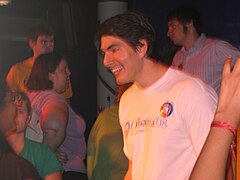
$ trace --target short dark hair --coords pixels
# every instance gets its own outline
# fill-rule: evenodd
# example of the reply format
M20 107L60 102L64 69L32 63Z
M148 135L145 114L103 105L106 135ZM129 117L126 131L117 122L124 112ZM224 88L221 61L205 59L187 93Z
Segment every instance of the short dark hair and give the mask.
M53 53L45 53L47 54L42 54L37 57L33 65L32 70L26 85L29 90L43 90L52 89L53 87L53 81L52 83L49 79L49 73L53 73L54 72L61 61L62 59L66 59L65 57L59 54Z
M198 34L200 34L202 33L202 29L201 16L199 12L197 10L190 6L181 6L174 9L168 14L167 19L169 21L175 19L177 20L184 25L189 22L192 21L195 28Z
M116 15L104 21L99 27L95 34L95 40L94 38L96 48L100 51L101 43L101 37L105 35L113 36L117 36L127 41L133 49L137 50L138 46L142 46L141 39L146 39L148 44L147 56L149 57L153 57L154 53L154 47L156 38L156 34L154 29L153 27L148 20L142 13L138 12L129 11L124 13Z
M38 24L30 28L28 34L28 40L38 41L37 40L37 38L41 35L51 36L54 35L54 31L52 27L49 25L45 23L41 23L39 24Z

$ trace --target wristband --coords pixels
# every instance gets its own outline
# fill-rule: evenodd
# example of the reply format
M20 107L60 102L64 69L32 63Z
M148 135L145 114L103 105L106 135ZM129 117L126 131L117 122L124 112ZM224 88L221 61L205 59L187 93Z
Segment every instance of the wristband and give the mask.
M234 159L236 160L236 137L237 133L235 128L234 128L229 124L225 122L221 121L212 121L211 126L212 127L216 127L223 128L228 130L232 133L234 137L231 144L230 149L231 149L231 153Z
M234 128L229 124L225 122L219 121L212 121L211 126L212 127L216 127L223 128L228 130L232 133L235 138L237 133L235 128Z

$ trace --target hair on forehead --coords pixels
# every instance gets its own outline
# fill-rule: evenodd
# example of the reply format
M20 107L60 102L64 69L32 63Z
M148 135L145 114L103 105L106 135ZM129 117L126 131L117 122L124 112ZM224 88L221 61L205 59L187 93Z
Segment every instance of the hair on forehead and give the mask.
M106 20L101 24L99 26L95 34L95 38L94 40L96 48L100 51L101 45L101 37L104 36L115 36L120 38L127 42L133 49L138 50L139 47L144 46L141 42L142 39L146 39L148 47L147 52L146 51L147 56L152 57L154 53L153 53L156 40L156 35L155 31L153 27L146 16L142 13L137 11L127 11L127 12L120 14L114 16Z
M28 36L28 40L32 40L36 41L39 36L42 35L48 36L52 36L54 35L54 31L52 27L49 25L45 23L42 23L38 24L34 26L33 26L29 29Z
M49 76L49 73L53 73L56 69L57 67L63 59L66 60L66 59L63 55L56 53L45 53L47 54L42 54L37 57L33 65L32 70L26 85L29 90L44 90L51 89L53 88L53 84L51 80L50 82Z

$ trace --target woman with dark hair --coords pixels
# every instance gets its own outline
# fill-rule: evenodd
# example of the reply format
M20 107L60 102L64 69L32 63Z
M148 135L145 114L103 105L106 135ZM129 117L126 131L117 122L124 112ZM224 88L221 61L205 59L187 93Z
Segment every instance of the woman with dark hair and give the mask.
M79 178L86 177L86 168L84 162L86 151L86 146L84 134L85 130L85 122L83 118L75 113L69 105L64 97L59 94L63 93L68 87L70 73L66 59L62 56L52 53L39 55L34 64L27 84L29 100L30 99L33 112L32 118L26 132L26 136L30 139L47 144L55 151L64 168L63 179L67 176Z

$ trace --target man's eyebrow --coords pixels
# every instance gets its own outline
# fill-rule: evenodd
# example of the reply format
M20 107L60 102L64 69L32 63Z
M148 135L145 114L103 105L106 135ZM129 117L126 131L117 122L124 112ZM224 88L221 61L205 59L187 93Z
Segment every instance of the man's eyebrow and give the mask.
M115 46L117 46L117 44L112 44L108 46L105 51L102 49L101 50L102 53L106 53L104 52L114 47Z

